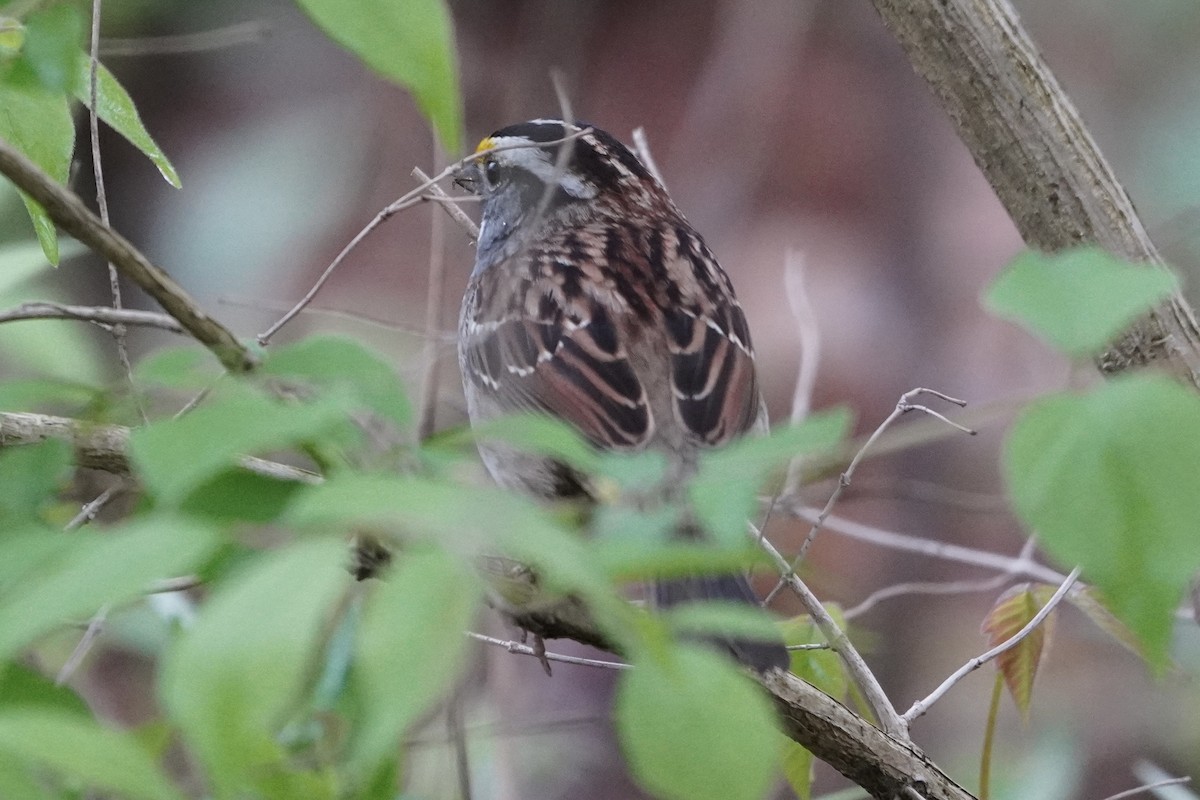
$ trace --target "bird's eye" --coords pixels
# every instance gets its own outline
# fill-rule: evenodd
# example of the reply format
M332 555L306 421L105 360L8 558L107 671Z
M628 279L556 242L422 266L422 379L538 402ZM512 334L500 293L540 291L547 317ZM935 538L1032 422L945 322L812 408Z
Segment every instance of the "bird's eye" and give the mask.
M484 176L486 181L489 186L496 186L500 180L501 167L497 160L490 159L484 163Z

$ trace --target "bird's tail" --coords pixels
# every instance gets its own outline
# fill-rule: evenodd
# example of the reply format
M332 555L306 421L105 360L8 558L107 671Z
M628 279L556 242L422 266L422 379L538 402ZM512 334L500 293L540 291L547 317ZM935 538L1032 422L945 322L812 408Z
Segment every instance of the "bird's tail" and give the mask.
M667 608L699 601L729 601L759 605L746 578L739 574L719 575L695 576L659 581L654 584L654 599L656 607ZM716 635L702 637L704 641L731 653L737 661L759 672L764 672L773 668L788 669L790 658L788 651L780 641Z

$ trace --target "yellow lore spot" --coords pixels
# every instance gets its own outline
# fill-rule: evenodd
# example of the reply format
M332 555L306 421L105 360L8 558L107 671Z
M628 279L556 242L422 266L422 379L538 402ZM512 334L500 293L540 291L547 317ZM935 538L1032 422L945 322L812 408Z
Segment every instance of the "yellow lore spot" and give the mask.
M496 146L492 137L486 137L480 141L474 152L477 154L490 149Z

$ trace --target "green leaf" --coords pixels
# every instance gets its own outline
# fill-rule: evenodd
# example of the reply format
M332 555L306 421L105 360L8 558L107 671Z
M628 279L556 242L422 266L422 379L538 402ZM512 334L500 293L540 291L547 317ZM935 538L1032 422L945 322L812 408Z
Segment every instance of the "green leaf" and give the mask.
M104 728L93 721L78 715L41 708L0 710L0 754L51 770L100 790L115 792L131 798L151 800L182 800L183 796L167 779L161 770L127 734Z
M456 559L440 549L410 549L396 556L393 569L386 573L382 584L374 589L362 619L358 653L358 672L365 695L371 700L352 745L351 766L365 784L380 766L380 762L395 750L400 735L441 697L457 680L469 642L464 633L479 610L481 597L477 578Z
M67 100L63 95L39 89L24 89L0 82L0 137L8 141L56 181L66 184L74 146L74 127ZM59 251L54 225L40 204L20 192L45 255L53 266L59 263Z
M831 649L791 650L790 671L840 702L845 699L850 687L850 683L844 663ZM812 644L822 644L826 641L818 628L807 616L793 618L782 623L783 638L787 645ZM826 609L840 628L845 630L846 626L839 607L833 604L827 604Z
M91 717L91 712L86 703L68 686L58 685L41 674L24 665L14 663L3 666L0 672L0 708L8 710L18 706L30 709L34 707L52 710L57 713Z
M152 161L167 182L176 188L181 188L180 179L173 166L146 129L130 96L106 67L98 63L97 72L97 114L100 119L120 134ZM87 108L91 109L91 73L90 58L84 53L77 63L72 87L76 98Z
M0 494L0 522L7 524L37 520L45 506L55 501L58 492L70 473L72 456L71 447L67 443L55 440L48 440L37 444L0 450L0 486L5 487Z
M548 590L574 593L586 600L599 627L615 642L629 643L634 632L633 610L617 596L591 552L561 521L527 497L493 487L471 487L409 475L356 475L339 472L320 485L306 486L283 516L286 524L327 530L331 528L352 531L367 527L375 534L401 543L416 538L436 542L452 551L477 552L483 548L522 562L537 570L539 586Z
M223 471L194 489L182 503L181 510L190 515L225 522L241 521L262 524L273 522L279 516L302 485L298 482L273 478L236 468Z
M382 358L352 339L332 336L317 336L285 347L271 353L261 366L262 374L301 380L319 387L344 389L343 395L391 422L403 431L411 422L412 409L392 366Z
M1081 564L1084 576L1106 594L1114 614L1137 634L1153 667L1165 666L1174 610L1192 576L1200 566L1200 539L1196 535L1196 520L1200 518L1200 492L1196 492L1196 465L1200 463L1200 397L1164 377L1140 376L1115 380L1086 395L1059 395L1032 405L1015 423L1006 443L1004 470L1020 517L1038 533L1040 544L1064 565Z
M452 154L459 151L462 116L452 21L445 0L297 0L298 4L327 35L356 55L379 74L408 88L422 112L432 123L444 147Z
M88 618L104 605L121 603L141 596L154 579L188 573L215 551L218 541L213 529L193 521L155 515L97 534L46 532L44 541L57 543L25 552L25 560L32 567L15 580L8 581L0 598L0 660L8 658L41 636L69 622ZM31 539L21 538L21 545L27 548Z
M66 92L71 88L84 34L85 19L75 4L63 2L33 12L26 17L21 54L9 78L11 82L33 84L52 93Z
M334 538L314 539L260 555L246 570L217 587L201 609L196 622L170 647L161 670L160 694L170 716L205 767L218 797L281 796L278 782L287 780L286 756L275 737L298 701L322 637L322 627L338 595L348 580L343 564L346 555L344 545Z
M527 413L506 415L469 428L464 428L439 436L436 442L437 447L460 447L469 441L503 443L511 446L521 452L552 457L583 472L594 472L600 464L600 458L596 450L588 444L575 428L564 421L544 414Z
M782 772L789 785L795 793L798 800L812 800L812 793L813 771L815 760L810 751L790 739L784 739L781 766Z
M144 357L134 366L134 378L135 384L149 383L171 388L194 390L209 387L221 374L214 365L210 353L202 347L189 345L185 346L163 348Z
M795 457L829 449L844 437L851 420L847 410L840 408L813 415L800 425L788 426L772 431L769 436L747 436L720 449L703 455L697 475L689 486L689 496L697 516L709 532L722 541L733 543L745 539L747 521L753 517L757 508L757 498L767 477Z
M773 642L782 642L779 627L762 609L748 604L729 601L708 601L691 603L663 610L659 613L671 630L682 637L720 634Z
M242 385L228 385L225 392L182 417L155 422L134 431L131 436L131 457L145 486L165 504L177 504L199 486L235 464L239 456L266 452L318 439L347 421L336 403L322 402L285 404L269 400Z
M671 800L761 800L769 789L778 760L777 734L773 713L761 689L738 671L730 661L706 650L685 646L674 651L667 660L643 659L622 675L616 699L616 714L619 736L634 775L642 785L657 796Z
M1104 348L1140 316L1177 289L1176 277L1166 270L1147 265L1135 266L1096 248L1080 248L1053 255L1030 251L1019 256L996 280L984 296L985 306L999 316L1016 321L1063 352L1075 356L1088 356Z

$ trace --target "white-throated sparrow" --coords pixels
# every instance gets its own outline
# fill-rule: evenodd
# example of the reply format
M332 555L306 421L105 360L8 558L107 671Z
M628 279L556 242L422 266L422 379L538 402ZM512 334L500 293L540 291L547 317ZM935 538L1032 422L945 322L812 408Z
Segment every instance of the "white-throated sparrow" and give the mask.
M459 172L455 182L482 197L482 219L476 259L462 307L459 331L459 359L472 424L515 410L547 413L570 422L596 447L632 450L655 448L669 454L676 483L688 476L700 448L720 445L767 424L747 324L728 277L656 179L624 145L600 129L566 126L558 120L536 120L503 128L480 142L478 156ZM496 445L480 447L485 466L498 483L549 497L587 494L584 480L563 464ZM756 602L748 584L741 574L665 580L655 586L656 603L666 605L708 599ZM788 654L780 643L740 639L721 639L738 660L759 670L788 665ZM560 146L570 148L564 163L559 164ZM690 523L682 535L697 535Z

